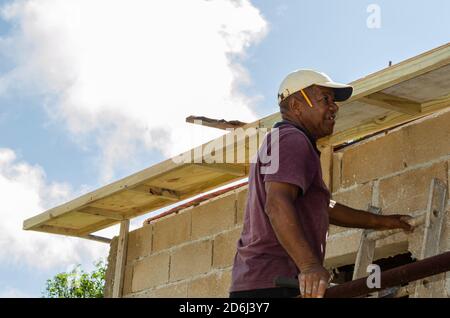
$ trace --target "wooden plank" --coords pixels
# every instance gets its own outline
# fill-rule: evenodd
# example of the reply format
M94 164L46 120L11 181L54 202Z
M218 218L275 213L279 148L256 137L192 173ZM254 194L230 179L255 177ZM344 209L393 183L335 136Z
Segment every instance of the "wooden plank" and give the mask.
M49 219L45 224L56 227L67 228L78 230L93 223L99 222L105 218L101 216L92 215L79 212L75 211L70 211L70 213L67 213L58 217Z
M421 104L407 99L387 94L379 92L371 94L365 97L360 98L359 101L372 105L390 110L393 110L398 112L407 114L414 115L421 112L422 110Z
M129 226L130 220L125 220L121 222L119 238L118 239L118 243L116 259L114 278L112 298L119 298L122 296L125 268L127 248L128 240Z
M447 188L446 184L435 177L431 182L426 216L424 236L420 259L423 259L437 255L440 253L440 245L442 229L446 214L447 194ZM414 297L417 298L430 298L434 297L433 292L434 289L431 282L440 278L445 280L445 273L423 279L417 282Z
M397 64L374 73L351 83L354 87L354 91L351 98L343 103L348 103L373 93L387 88L421 75L444 66L450 64L450 43L446 44L401 62Z
M81 238L100 242L109 244L111 241L111 239L95 235L79 235L78 231L71 229L59 227L56 227L48 225L42 225L36 230L42 232L56 234L65 236L69 236Z
M237 164L215 163L204 163L202 164L194 164L197 166L202 168L203 169L211 170L212 171L219 172L235 176L241 177L245 177L247 173L245 164Z
M448 65L432 71L388 88L381 92L409 99L422 103L447 95L449 92L450 82L450 78L448 75L450 72L450 65Z
M78 210L76 212L86 213L88 214L105 217L109 219L121 221L125 219L124 216L117 212L100 208L88 206Z
M367 236L374 231L370 229L365 229L362 233L358 250L352 280L355 280L367 276L367 269L370 264L372 264L374 256L376 241L368 239ZM369 206L368 212L376 214L381 214L381 209L373 206Z
M330 191L331 193L332 179L332 175L333 153L333 146L329 145L325 145L319 149L321 153L320 158L321 163L322 177L325 184Z
M177 191L170 189L161 188L152 186L144 185L143 184L132 188L127 188L127 190L142 193L144 193L150 196L160 197L161 198L175 202L179 201L180 199L180 195Z
M208 191L216 188L220 186L223 186L236 181L237 179L234 177L230 177L230 175L223 175L217 178L201 182L197 184L192 185L190 190L189 195L185 194L180 197L181 200L184 200L188 198ZM163 202L158 205L153 204L145 205L138 207L133 209L127 217L131 218L157 209L169 205Z
M248 124L237 120L228 121L223 119L218 120L202 116L190 116L186 118L186 122L203 126L220 129L224 130L237 128L245 125Z
M79 231L79 236L85 236L94 232L96 232L107 227L114 225L123 221L118 221L109 219L105 219L105 220L100 221L92 224L86 227L85 227Z
M355 126L327 137L318 140L318 144L331 144L334 146L338 146L349 141L354 141L364 137L370 134L374 134L409 122L426 116L450 106L450 99L446 100L441 100L424 104L422 112L415 115L403 114L396 112L390 112L379 118L372 119L363 121Z
M91 235L88 235L81 237L86 239L95 241L103 243L110 244L112 240L109 238L107 238L95 235L89 234Z
M48 220L77 209L87 206L91 203L111 195L125 190L127 187L136 185L144 182L149 179L157 177L167 172L182 168L186 164L180 163L176 163L171 159L167 160L155 165L117 181L81 196L75 199L37 215L24 221L23 229L27 230L46 222Z
M47 232L55 234L57 234L69 236L79 236L79 232L78 231L74 229L66 228L58 226L54 226L44 224L35 229L38 231Z

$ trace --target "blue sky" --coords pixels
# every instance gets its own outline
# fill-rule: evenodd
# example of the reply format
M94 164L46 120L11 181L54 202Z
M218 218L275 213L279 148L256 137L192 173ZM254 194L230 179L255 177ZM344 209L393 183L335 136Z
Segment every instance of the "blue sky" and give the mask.
M119 1L113 6L103 1L78 1L83 8L81 16L71 14L78 8L59 5L53 0L37 1L0 1L0 109L0 188L12 198L23 189L23 205L14 203L0 209L1 217L17 221L0 228L0 296L40 296L45 279L77 262L90 266L98 258L105 257L106 249L93 243L40 233L25 237L18 221L85 192L154 164L175 153L216 136L219 132L183 124L183 118L190 114L247 121L276 112L276 93L279 83L288 72L300 68L311 68L323 71L338 81L349 82L386 67L389 61L395 63L447 43L450 37L450 2L445 0L409 1L316 0L312 1L243 1L242 7L226 4L205 4L200 1L179 2L180 13L174 18L169 6L173 1L135 2L135 9L126 1ZM367 7L372 4L379 5L381 21L380 28L369 28ZM45 260L37 253L38 245L45 250ZM124 21L122 28L114 26L118 17ZM60 254L60 246L69 246L69 252ZM107 13L103 15L105 5L109 6ZM134 221L135 228L143 218ZM179 24L166 24L172 19ZM55 11L57 18L48 13Z

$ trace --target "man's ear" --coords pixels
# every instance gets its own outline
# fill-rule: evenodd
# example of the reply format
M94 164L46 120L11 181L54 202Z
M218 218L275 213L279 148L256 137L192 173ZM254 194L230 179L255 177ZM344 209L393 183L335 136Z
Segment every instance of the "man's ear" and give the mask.
M300 115L301 111L301 103L295 98L290 98L289 103L289 109L293 114Z

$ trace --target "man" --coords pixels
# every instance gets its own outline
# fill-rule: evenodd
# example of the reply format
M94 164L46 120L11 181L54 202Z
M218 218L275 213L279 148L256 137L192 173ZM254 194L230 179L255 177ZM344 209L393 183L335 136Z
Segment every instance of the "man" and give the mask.
M323 297L330 278L329 272L323 267L326 240L329 223L344 227L367 228L379 230L400 228L409 231L413 228L408 224L409 217L402 215L381 216L357 210L338 204L330 209L330 193L322 179L319 152L316 146L316 139L332 134L338 107L334 102L347 100L352 95L353 87L333 82L326 74L308 70L299 70L288 75L281 84L278 97L282 121L274 126L278 131L278 136L271 132L259 150L256 163L252 163L249 178L249 189L242 234L238 244L232 274L232 283L229 297L292 297L298 295L298 290L274 287L274 279L278 276L298 278L301 297ZM271 156L278 155L278 169L272 173L262 173L266 164L261 158L271 152L273 143L278 143L278 154L276 146Z

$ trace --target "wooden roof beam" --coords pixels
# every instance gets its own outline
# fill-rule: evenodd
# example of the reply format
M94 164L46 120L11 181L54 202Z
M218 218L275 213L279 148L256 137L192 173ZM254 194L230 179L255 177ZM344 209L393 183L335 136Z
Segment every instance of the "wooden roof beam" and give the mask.
M130 222L129 220L121 221L120 227L120 231L118 239L118 243L116 257L116 262L115 266L113 286L112 297L114 298L118 298L122 297L123 293L123 286L124 282L126 261L128 244L129 228Z
M218 120L202 116L190 116L186 118L186 122L203 126L220 129L225 130L232 128L232 129L241 127L248 124L237 120L227 121L223 119Z
M175 202L180 200L180 194L176 191L174 190L161 188L152 186L144 185L139 185L137 186L132 188L128 188L129 192L130 191L141 193L145 193L145 194L158 197Z
M57 234L67 236L77 237L104 243L109 244L111 243L111 239L95 235L87 234L89 235L80 235L79 231L78 230L67 228L48 225L41 225L36 230L41 232Z
M422 112L412 115L404 113L390 112L378 118L361 121L353 127L324 138L319 139L318 144L320 146L324 144L330 144L334 146L339 146L351 140L354 141L364 137L370 134L374 134L411 121L421 118L430 114L446 108L450 106L450 94L449 96L431 101L422 104Z
M413 115L420 113L422 110L422 106L420 103L396 96L391 95L379 92L377 92L361 98L360 99L361 102L383 108L396 111L402 113Z
M125 220L126 218L118 212L100 208L89 206L88 206L81 209L77 210L77 212L85 213L93 215L100 216L110 219L120 221Z
M237 164L215 163L196 163L198 164L194 164L194 165L211 171L218 172L235 176L241 177L245 177L247 174L246 168L244 164Z

